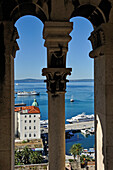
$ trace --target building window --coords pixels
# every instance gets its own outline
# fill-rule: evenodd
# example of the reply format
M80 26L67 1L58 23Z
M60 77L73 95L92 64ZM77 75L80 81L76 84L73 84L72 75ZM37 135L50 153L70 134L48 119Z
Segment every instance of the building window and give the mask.
M27 129L26 125L25 127L25 131Z
M29 123L31 123L31 120L29 120Z
M25 114L25 119L27 117Z
M34 129L36 129L36 126L34 126Z
M31 129L31 126L29 126L29 129Z
M36 117L36 115L33 116Z
M36 134L34 134L34 137L36 137Z
M31 137L31 134L29 134L29 137Z
M29 115L29 118L31 118L31 115Z
M26 133L25 136L26 137L27 137Z
M28 120L25 120L25 124L27 121Z
M34 120L34 124L36 121L37 120Z

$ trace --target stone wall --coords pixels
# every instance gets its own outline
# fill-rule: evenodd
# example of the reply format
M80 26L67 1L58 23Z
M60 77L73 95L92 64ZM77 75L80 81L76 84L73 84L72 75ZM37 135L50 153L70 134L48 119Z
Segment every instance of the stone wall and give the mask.
M42 164L37 164L23 165L17 165L15 166L15 170L48 170L48 164L46 163Z

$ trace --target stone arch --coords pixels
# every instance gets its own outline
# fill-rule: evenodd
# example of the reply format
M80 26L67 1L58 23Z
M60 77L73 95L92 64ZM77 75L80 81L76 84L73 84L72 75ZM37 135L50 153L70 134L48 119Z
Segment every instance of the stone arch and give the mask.
M111 4L108 0L104 1L96 1L95 3L87 1L88 0L84 1L80 0L75 3L73 0L74 9L70 17L71 18L78 16L81 16L86 18L92 23L94 27L97 27L103 23L105 23L109 21L109 16L111 8Z
M47 20L47 17L43 9L37 4L30 2L24 2L18 5L12 10L11 15L11 19L12 19L14 23L21 17L27 15L31 15L35 16L40 19L43 23Z

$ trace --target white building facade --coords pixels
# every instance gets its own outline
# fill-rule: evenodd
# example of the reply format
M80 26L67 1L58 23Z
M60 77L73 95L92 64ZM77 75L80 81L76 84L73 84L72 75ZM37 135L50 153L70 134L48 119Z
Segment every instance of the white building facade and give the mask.
M19 137L21 139L19 140L35 139L39 139L40 137L40 111L38 107L32 106L26 106L24 107L16 107L15 110L15 135Z

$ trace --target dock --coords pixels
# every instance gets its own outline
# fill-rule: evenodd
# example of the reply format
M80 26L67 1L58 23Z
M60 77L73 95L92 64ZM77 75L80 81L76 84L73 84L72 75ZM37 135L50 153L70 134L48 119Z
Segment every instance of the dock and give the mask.
M65 131L72 131L70 130L80 131L82 129L88 129L94 127L94 121L90 121L86 122L79 122L71 124L65 124ZM47 127L45 128L46 127L41 127L41 133L43 134L44 133L48 133L48 128Z
M81 122L70 124L65 124L65 129L66 131L75 130L88 129L94 127L94 121L90 121L86 122Z

